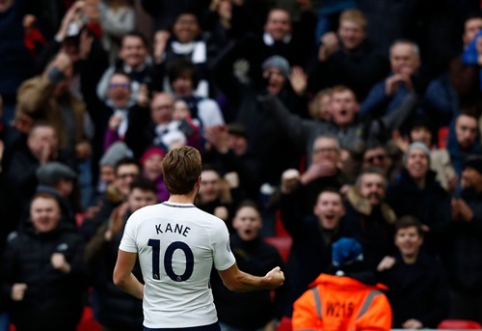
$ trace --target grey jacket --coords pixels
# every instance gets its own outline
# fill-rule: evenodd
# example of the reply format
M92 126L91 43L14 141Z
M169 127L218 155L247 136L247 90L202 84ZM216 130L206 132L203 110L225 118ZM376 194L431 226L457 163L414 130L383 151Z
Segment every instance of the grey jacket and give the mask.
M358 118L348 127L341 128L332 122L310 119L303 119L298 116L291 113L275 95L270 94L257 97L266 109L270 117L281 126L294 141L302 141L306 146L308 165L311 164L311 156L314 142L319 135L327 135L337 137L341 147L350 150L358 149L364 145L363 132L367 128L367 124ZM397 130L412 113L416 109L417 97L414 93L409 93L405 98L397 110L380 118L371 122L368 127L368 139L377 137L383 128L389 131Z

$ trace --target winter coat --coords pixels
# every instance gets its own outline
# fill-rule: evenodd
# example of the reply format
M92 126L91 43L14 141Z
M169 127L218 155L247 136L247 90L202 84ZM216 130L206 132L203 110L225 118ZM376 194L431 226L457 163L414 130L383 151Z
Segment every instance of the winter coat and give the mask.
M9 236L2 266L2 272L5 276L2 291L3 300L8 300L10 314L13 324L20 328L34 331L49 330L57 330L73 328L79 322L83 308L82 295L85 288L85 268L82 261L84 244L81 237L70 228L64 227L60 224L53 232L39 234L34 231L33 226L21 232L14 232ZM51 263L51 256L55 253L62 253L71 267L71 271L66 274L54 268ZM22 301L10 301L13 284L24 283L28 286Z
M385 256L394 254L395 248L393 243L394 233L394 226L397 216L390 206L386 202L382 202L380 206L373 206L353 187L347 194L347 198L345 202L345 215L342 230L344 236L351 237L355 239L362 244L363 249L364 261L366 265L371 271L375 270L379 263Z
M435 179L436 174L432 171L429 171L426 176L426 180L424 188L419 188L410 176L407 170L404 168L396 180L389 185L386 195L386 201L393 209L398 217L402 217L408 215L415 217L421 222L429 227L430 229L426 236L425 245L429 253L437 253L440 242L440 237L443 232L450 223L451 213L450 196L440 185Z
M405 264L399 252L395 257L396 261L394 266L382 276L386 279L383 283L388 286L387 295L393 310L393 328L402 328L402 324L411 319L415 319L421 321L424 328L429 328L436 329L438 325L448 314L450 301L448 284L446 274L441 262L434 258L427 255L421 250L415 264L409 265Z
M377 138L385 132L391 132L400 127L411 114L415 108L417 102L417 98L415 94L408 94L400 106L397 110L385 116L379 121L374 121L366 123L355 117L355 121L344 128L337 126L334 122L330 122L318 120L305 120L291 113L276 96L269 94L258 98L267 111L269 118L275 122L293 141L301 141L306 147L306 153L308 160L307 164L311 164L311 156L314 142L319 135L332 135L337 137L341 147L351 150L358 148L366 140L373 138Z
M444 243L441 254L448 276L451 287L461 292L469 294L479 293L482 296L482 255L479 253L482 252L482 194L469 190L462 190L461 197L473 211L474 215L472 221L452 221L449 225L446 232Z
M344 85L353 90L358 100L363 101L370 90L369 89L389 73L389 65L387 60L379 54L375 53L366 40L354 51L350 52L344 49L340 49L323 62L318 62L314 70L309 76L309 91L315 93L322 89L339 85Z
M350 277L321 274L312 284L313 288L307 291L295 302L292 323L294 331L309 330L371 330L390 331L392 323L392 313L390 305L386 297L380 290L385 288L381 286L368 285Z
M124 218L124 224L122 229L108 243L104 238L107 228L107 224L103 224L98 230L96 234L87 245L85 251L85 259L97 272L98 277L96 282L95 289L99 296L98 318L101 325L109 329L128 331L143 330L143 320L142 301L134 297L123 291L114 284L112 276L117 259L119 245L123 235L125 224L131 213L127 212ZM132 273L142 282L142 273L137 262Z
M17 98L17 113L24 113L36 120L42 120L52 125L56 132L60 148L72 148L76 144L84 141L84 119L87 112L85 103L67 91L66 99L72 112L73 122L73 133L68 133L69 127L64 119L62 108L60 104L59 99L54 96L55 86L47 77L42 76L38 76L25 81L19 88ZM73 136L73 145L69 144L68 138L69 134Z
M293 243L288 261L286 270L288 289L289 291L284 311L285 316L291 316L294 301L308 289L310 283L314 281L319 274L323 272L327 272L331 264L331 244L337 240L340 236L339 229L332 231L322 230L316 215L305 216L300 212L296 194L281 194L280 199L280 216L284 226L293 239Z

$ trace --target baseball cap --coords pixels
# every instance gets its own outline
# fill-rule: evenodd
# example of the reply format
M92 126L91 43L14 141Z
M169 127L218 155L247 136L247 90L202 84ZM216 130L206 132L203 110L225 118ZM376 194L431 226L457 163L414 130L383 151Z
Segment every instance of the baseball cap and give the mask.
M36 173L38 180L40 185L52 186L58 184L61 179L71 180L75 180L77 178L77 174L68 166L58 162L49 162L38 169Z

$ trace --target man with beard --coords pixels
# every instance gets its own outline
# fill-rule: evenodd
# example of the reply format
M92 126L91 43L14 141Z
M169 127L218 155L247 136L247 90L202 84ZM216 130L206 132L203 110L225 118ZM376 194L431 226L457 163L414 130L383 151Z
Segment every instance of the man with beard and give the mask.
M349 150L356 150L361 149L364 141L370 139L381 139L384 133L393 131L401 126L414 110L416 105L416 95L410 92L396 110L384 116L378 121L363 122L358 118L357 113L359 109L359 104L352 90L344 86L335 86L332 90L331 113L332 118L331 121L312 120L304 120L290 112L281 101L278 97L270 93L259 97L259 99L269 115L283 130L295 142L301 141L305 144L308 157L308 164L311 164L311 153L315 139L320 135L325 134L336 136L341 148L345 148Z
M482 258L480 254L482 247L482 156L471 156L466 161L462 175L462 190L459 198L452 199L452 220L446 233L448 238L444 242L442 257L447 271L452 292L451 318L467 319L482 322Z
M404 168L395 181L390 184L387 191L386 201L393 209L396 215L401 216L413 216L420 220L427 232L425 243L431 254L437 252L438 241L441 234L450 222L450 198L448 193L444 190L436 179L436 173L430 170L430 152L424 144L415 142L411 144L404 156Z
M298 175L292 169L283 173L282 180L280 203L281 220L293 240L292 248L287 265L287 278L289 282L289 290L288 297L283 314L291 317L293 303L303 292L307 290L310 283L322 272L327 272L331 262L331 244L340 237L340 223L345 213L342 196L335 190L326 189L319 194L311 215L305 216L300 213L298 202L294 193L300 179Z
M345 204L346 214L343 228L344 234L355 239L363 245L364 259L367 265L372 271L378 267L383 269L386 259L384 258L394 253L393 237L394 231L394 223L396 219L396 215L389 205L384 201L387 182L382 172L377 168L367 168L362 171L357 180L355 186L347 191Z

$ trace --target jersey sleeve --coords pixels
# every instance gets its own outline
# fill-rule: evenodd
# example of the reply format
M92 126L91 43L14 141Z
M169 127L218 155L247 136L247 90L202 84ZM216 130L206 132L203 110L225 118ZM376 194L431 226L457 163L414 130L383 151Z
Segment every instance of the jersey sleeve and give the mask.
M222 220L215 228L213 233L210 238L211 243L213 252L214 265L216 269L222 271L227 269L234 265L235 261L235 258L231 250L230 242L229 237L229 233L226 226Z
M126 252L131 253L138 253L137 245L135 239L136 230L136 226L137 222L134 220L136 220L135 215L131 215L127 221L126 224L121 242L119 246L119 249Z

